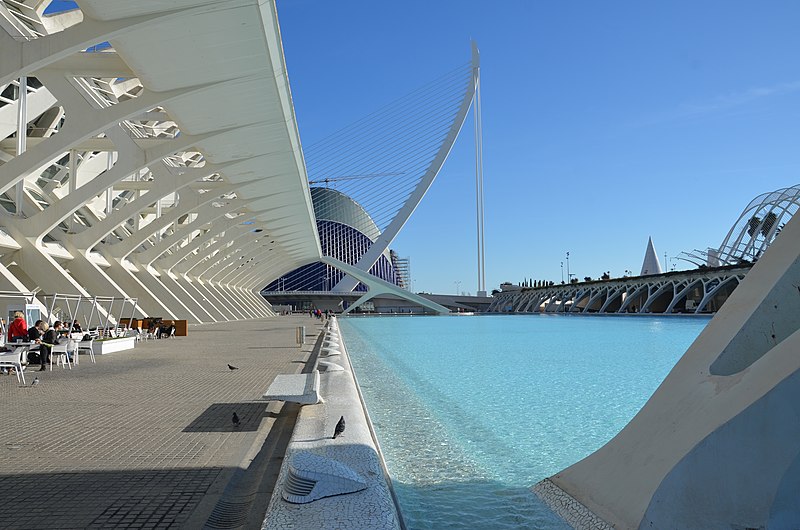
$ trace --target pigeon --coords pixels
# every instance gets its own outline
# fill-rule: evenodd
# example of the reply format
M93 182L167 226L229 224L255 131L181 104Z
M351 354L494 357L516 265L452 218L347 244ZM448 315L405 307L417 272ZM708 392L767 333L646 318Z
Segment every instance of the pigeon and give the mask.
M344 433L345 429L345 420L343 416L341 416L341 417L337 424L332 438L334 439L338 437L340 435Z
M234 426L235 427L239 427L240 423L240 420L236 412L234 410L232 417L232 422Z
M239 368L230 364L227 364L228 367L230 371L236 370Z
M35 377L31 384L31 386L35 386L35 385L39 384L39 378L37 377Z

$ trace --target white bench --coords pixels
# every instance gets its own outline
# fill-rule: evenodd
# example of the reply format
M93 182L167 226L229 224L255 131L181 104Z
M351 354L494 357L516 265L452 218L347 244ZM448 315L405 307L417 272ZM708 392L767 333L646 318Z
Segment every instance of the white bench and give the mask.
M302 404L315 404L322 401L319 394L320 380L319 371L315 370L313 372L304 374L283 374L277 375L275 379L261 398L262 400L273 401L281 401L292 402Z

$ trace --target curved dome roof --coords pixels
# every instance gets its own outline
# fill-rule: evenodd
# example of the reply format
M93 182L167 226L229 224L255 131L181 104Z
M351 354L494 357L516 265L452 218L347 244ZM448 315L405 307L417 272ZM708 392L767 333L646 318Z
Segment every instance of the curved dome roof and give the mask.
M380 230L370 216L360 204L348 196L334 189L315 187L311 187L311 194L314 210L317 220L330 220L353 227L375 242L380 234Z

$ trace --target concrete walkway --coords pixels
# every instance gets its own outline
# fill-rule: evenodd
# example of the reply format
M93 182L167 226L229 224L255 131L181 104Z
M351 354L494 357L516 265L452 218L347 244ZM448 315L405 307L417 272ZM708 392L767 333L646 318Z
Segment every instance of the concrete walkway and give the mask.
M14 376L0 376L0 528L200 528L205 525L214 528L260 527L299 406L258 400L277 374L303 372L320 329L319 321L293 316L191 327L188 337L140 342L134 350L99 356L95 365L84 355L74 370L26 371L28 385L38 375L39 385L22 387ZM306 326L306 346L296 346L295 333L298 325ZM242 421L237 428L231 421L234 411ZM230 372L227 363L240 368Z

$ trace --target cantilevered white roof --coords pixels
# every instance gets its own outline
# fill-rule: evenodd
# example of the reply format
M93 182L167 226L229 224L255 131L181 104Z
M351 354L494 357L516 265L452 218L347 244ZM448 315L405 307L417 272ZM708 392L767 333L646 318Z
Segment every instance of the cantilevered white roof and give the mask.
M254 292L287 272L321 258L320 245L283 54L274 0L77 0L78 9L45 16L49 0L0 0L0 231L10 237L0 241L0 283L48 293L138 297L141 311L201 321L245 317L262 312L263 299L253 300Z
M147 90L162 92L207 86L166 102L163 108L184 134L212 136L195 144L209 162L216 164L236 163L221 172L228 182L247 183L237 190L237 196L264 198L248 204L252 211L275 210L258 216L284 253L268 276L278 277L285 271L321 257L299 137L282 50L274 2L245 1L215 2L144 0L78 0L85 17L105 21L116 21L132 17L153 16L159 17L108 41Z

